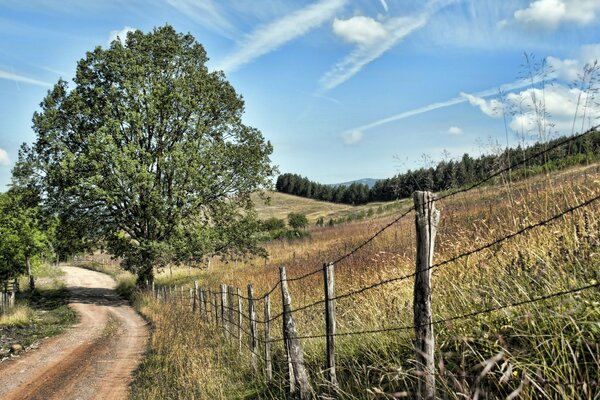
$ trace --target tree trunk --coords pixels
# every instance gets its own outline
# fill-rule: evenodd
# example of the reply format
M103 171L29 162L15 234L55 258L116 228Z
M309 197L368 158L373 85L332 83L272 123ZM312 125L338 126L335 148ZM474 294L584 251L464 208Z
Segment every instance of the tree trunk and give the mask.
M138 270L137 277L136 286L139 288L145 288L147 284L150 288L153 285L154 279L153 261L149 254L145 253L147 254L143 254L143 257L141 261L140 269Z
M27 254L25 258L25 259L28 272L29 284L29 289L32 293L35 288L35 284L33 275L32 275L30 258Z

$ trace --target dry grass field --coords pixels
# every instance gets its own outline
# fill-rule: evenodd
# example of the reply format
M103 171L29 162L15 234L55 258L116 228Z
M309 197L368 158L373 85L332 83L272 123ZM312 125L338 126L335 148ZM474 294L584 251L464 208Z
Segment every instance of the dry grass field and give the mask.
M600 194L600 167L593 165L513 183L503 181L441 200L436 205L442 212L433 264L443 264L433 270L433 320L444 319L529 300L599 282L600 278L600 205L598 201L493 246L445 264L441 263L549 218ZM437 388L440 398L599 399L600 295L597 288L435 325ZM203 323L189 310L189 304L164 304L145 294L138 296L136 304L155 326L150 349L132 387L132 399L188 398L286 398L286 373L281 342L273 343L275 380L267 385L263 372L253 372L248 351L224 340L213 323ZM409 214L353 255L336 264L336 295L348 293L391 279L389 283L337 300L337 323L340 334L412 325L412 279L394 279L414 272L415 258L414 212ZM194 279L215 291L221 282L244 289L251 283L258 296L278 284L278 265L285 265L289 279L317 269L351 250L401 213L402 209L390 215L337 226L311 229L311 238L266 243L269 259L248 259L235 263L214 261L208 271L180 269L158 275L159 284L190 287ZM338 337L336 353L340 386L336 397L346 399L413 398L416 382L411 328ZM323 338L302 340L313 389L318 398L329 398L324 368L325 344ZM317 273L306 279L290 283L293 310L323 299L323 274ZM323 303L293 314L301 336L324 334ZM273 315L281 311L280 290L275 290L271 297ZM280 337L281 318L272 324L273 337ZM262 304L258 304L257 315L262 318ZM326 212L336 212L334 204ZM282 202L278 212L284 213Z

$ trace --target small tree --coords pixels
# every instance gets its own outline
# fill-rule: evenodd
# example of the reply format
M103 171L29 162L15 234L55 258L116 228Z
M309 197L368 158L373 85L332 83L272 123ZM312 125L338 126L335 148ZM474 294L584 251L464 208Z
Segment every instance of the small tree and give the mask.
M287 217L289 226L293 228L294 229L304 229L308 226L308 221L305 215L304 214L296 213L289 213Z

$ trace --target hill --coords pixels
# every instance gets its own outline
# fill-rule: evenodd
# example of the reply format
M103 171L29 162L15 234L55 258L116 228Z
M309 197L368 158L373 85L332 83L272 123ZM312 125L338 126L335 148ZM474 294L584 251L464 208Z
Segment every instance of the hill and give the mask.
M362 212L366 214L370 209L379 214L395 208L405 201L383 202L375 202L363 205L357 206L315 200L293 195L270 191L266 193L270 200L266 205L257 195L252 196L260 219L265 219L273 217L285 219L290 212L305 214L311 223L315 221L320 217L324 217L326 221L331 218L335 219L346 218L350 215L356 215Z

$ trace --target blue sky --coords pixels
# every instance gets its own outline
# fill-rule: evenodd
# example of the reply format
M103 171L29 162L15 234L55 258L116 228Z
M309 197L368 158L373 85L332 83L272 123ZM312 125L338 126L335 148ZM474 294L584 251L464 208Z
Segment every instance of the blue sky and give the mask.
M476 155L504 145L572 132L575 115L577 131L598 122L599 110L591 93L569 86L586 64L600 58L600 0L313 0L309 1L287 0L109 0L97 1L75 0L0 0L0 188L10 182L10 173L21 143L34 141L31 118L47 91L60 77L71 80L77 61L96 46L107 47L110 41L130 29L148 30L168 23L181 32L191 32L208 51L210 69L222 69L246 102L245 122L261 130L274 147L273 160L283 172L298 173L326 184L368 177L383 178L445 158L459 157L464 151ZM544 60L548 70L544 80L527 80L524 52L535 56L532 65ZM532 99L543 103L547 118L536 117ZM497 96L500 87L505 95Z

